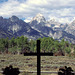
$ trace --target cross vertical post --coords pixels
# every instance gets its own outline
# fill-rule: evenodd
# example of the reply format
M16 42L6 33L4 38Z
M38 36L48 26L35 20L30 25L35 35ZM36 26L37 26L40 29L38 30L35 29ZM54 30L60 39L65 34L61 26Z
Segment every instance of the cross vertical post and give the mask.
M40 68L41 64L40 62L41 60L40 56L53 56L53 53L51 52L44 53L40 52L40 42L41 44L40 40L37 40L37 52L36 53L32 52L34 53L24 53L24 56L37 56L37 75L41 75L41 66Z
M40 75L40 64L41 66L40 59L40 40L37 40L37 75Z

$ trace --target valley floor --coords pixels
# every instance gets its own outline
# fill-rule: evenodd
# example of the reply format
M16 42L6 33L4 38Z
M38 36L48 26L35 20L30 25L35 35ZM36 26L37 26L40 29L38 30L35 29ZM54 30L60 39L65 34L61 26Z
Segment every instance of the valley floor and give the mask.
M0 57L0 72L1 70L1 69L6 67L7 66L11 65L16 68L18 67L20 70L29 71L37 71L37 57L35 56L29 56L17 55L13 55L7 54L5 55L1 54ZM71 67L75 72L75 58L72 57L60 56L55 57L57 56L42 56L41 59L41 71L54 71L52 72L57 71L60 69L58 68L62 66L66 66Z

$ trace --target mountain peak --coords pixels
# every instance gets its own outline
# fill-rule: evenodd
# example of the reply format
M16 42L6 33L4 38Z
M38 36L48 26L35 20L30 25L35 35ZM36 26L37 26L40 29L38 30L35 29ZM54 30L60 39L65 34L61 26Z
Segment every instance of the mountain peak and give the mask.
M15 22L19 20L19 18L18 17L13 15L13 16L9 18L11 20L9 21Z
M75 24L75 20L73 20L72 24Z
M56 20L54 18L49 21L55 22Z
M44 17L43 14L39 13L35 16L38 17L39 16Z
M36 21L37 23L38 24L42 22L45 22L46 21L44 17L41 13L39 13L34 17L33 18L30 23L33 23L31 22Z
M34 17L33 18L30 23L33 23L31 22L36 21L37 23L38 24L42 22L45 22L46 21L43 15L39 13Z
M0 20L4 19L2 18L4 17L0 16Z

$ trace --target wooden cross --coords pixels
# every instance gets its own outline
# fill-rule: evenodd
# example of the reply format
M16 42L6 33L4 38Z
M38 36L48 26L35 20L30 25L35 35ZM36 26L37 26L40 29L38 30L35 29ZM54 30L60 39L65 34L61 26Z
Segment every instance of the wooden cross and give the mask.
M37 75L41 75L41 65L40 60L41 62L40 56L53 56L53 53L49 52L51 53L47 52L49 53L44 53L40 52L40 40L37 40L37 53L24 53L24 56L37 56Z

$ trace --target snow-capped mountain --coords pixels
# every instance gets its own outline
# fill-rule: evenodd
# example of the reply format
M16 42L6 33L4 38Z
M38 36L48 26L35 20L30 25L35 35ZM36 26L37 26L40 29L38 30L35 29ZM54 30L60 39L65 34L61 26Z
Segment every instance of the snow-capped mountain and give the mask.
M34 17L32 19L29 23L30 25L31 26L35 28L38 26L45 26L45 23L46 21L43 15L39 13L40 14L38 14Z
M75 36L75 20L67 26L65 30L66 32L71 34Z
M34 17L33 18L29 23L30 25L31 26L35 28L38 26L45 26L50 27L54 30L63 30L66 26L66 24L62 24L58 22L54 19L53 19L46 21L45 17L41 14L39 13Z
M75 35L72 35L72 34L65 31L64 31L68 26L68 24L62 24L58 22L57 23L54 19L52 20L46 21L43 15L42 14L38 14L30 21L29 25L33 28L39 31L40 32L41 32L50 37L53 37L54 39L61 40L63 37L66 41L67 40L70 42L74 43L75 41ZM39 18L39 19L38 20L38 18ZM41 19L42 19L42 20L41 21Z
M46 21L46 20L43 15L39 13L40 14L38 14L34 17L33 18L29 23L27 23L15 16L9 17L11 18L6 19L2 17L0 17L0 38L6 38L7 37L12 38L14 36L15 37L23 35L29 38L30 39L36 39L42 37L52 37L57 40L61 40L63 38L68 41L75 44L75 22L74 20L71 24L67 25L69 24L62 24L58 22L57 22L54 20Z
M33 21L36 22L38 24L42 22L42 23L46 22L46 21L43 15L39 13L34 17L33 18L30 22L30 25Z
M44 25L50 27L54 30L63 30L66 26L66 24L62 24L58 22L54 19L46 21L46 25Z
M50 30L53 29L54 31L58 30L56 31L61 30L63 31L67 26L67 24L62 24L58 22L54 19L46 21L46 20L43 15L39 13L40 14L38 14L34 17L33 18L29 23L29 25L33 28L37 30L41 30L42 28L47 29L45 28L50 28Z
M31 28L28 23L27 23L15 16L13 16L8 19L6 19L2 17L0 17L0 32L1 30L0 34L0 38L3 37L1 38L5 37L3 38L9 37L10 38L14 36L15 37L23 35L29 38L30 39L36 39L40 37L45 37L45 35L40 32L37 31ZM9 35L10 33L11 35L12 36ZM8 35L8 36L7 37L7 35Z

